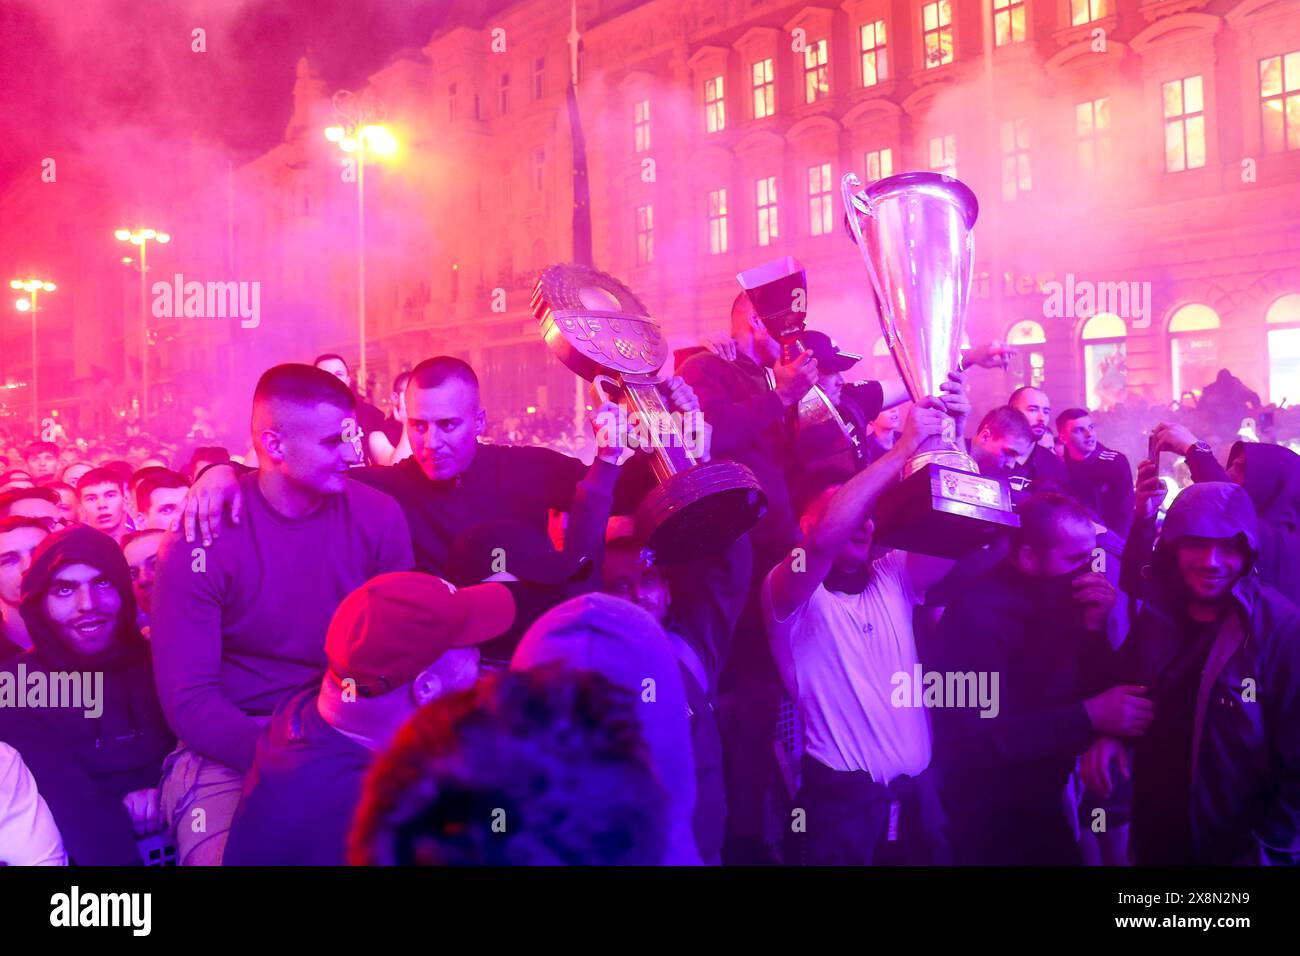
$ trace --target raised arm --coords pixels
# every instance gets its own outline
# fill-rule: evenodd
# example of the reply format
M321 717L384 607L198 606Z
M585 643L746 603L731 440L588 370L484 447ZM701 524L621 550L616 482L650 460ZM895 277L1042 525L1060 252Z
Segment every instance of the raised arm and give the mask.
M826 577L835 559L851 536L862 529L881 494L898 479L904 462L925 438L940 434L946 416L938 400L929 399L913 406L904 425L902 436L889 452L844 483L831 498L823 514L805 533L803 542L772 572L770 582L771 610L778 620L783 620L804 604Z

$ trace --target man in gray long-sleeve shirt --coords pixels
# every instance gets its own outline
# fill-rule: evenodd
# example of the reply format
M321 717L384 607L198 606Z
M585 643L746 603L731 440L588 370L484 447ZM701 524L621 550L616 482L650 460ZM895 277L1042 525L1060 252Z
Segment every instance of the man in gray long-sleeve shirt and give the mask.
M178 532L170 532L159 556L152 639L156 680L165 715L182 743L165 763L161 798L163 813L175 830L182 865L219 865L245 772L252 763L255 742L276 704L289 692L319 677L325 670L324 639L330 618L342 598L376 574L411 569L414 563L408 527L398 505L388 495L345 478L357 460L354 399L347 388L329 374L305 365L280 365L263 374L254 395L252 427L260 468L239 478L245 502L244 520L209 545L190 548Z

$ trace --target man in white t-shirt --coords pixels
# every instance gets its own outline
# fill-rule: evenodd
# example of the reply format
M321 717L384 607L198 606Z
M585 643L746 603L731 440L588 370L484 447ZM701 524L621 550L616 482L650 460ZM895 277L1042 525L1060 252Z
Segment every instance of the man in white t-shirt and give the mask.
M804 756L791 831L802 835L800 856L806 865L868 865L874 862L941 863L950 861L942 815L930 774L931 740L928 717L923 708L894 706L896 675L904 674L910 682L918 661L911 616L927 588L949 571L952 561L896 551L872 561L872 511L881 494L898 479L904 463L926 437L940 434L947 414L958 420L958 434L970 409L959 374L942 386L943 398L914 404L895 447L844 484L824 489L804 506L799 523L804 539L765 579L761 596L773 655L786 688L798 708L804 729Z

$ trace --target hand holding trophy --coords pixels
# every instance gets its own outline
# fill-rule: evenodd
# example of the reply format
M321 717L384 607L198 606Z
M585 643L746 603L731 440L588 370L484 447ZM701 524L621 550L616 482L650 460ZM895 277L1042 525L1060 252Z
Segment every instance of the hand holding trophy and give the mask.
M751 470L734 461L702 462L699 433L705 426L694 392L681 379L665 377L661 370L669 358L668 345L659 326L632 291L611 276L584 265L564 264L549 266L538 279L532 295L532 308L545 342L571 371L592 382L602 405L608 400L620 405L620 428L636 434L627 444L648 451L651 471L659 483L646 495L636 513L636 533L664 563L681 563L703 553L724 550L758 521L767 499ZM679 410L669 411L669 401Z

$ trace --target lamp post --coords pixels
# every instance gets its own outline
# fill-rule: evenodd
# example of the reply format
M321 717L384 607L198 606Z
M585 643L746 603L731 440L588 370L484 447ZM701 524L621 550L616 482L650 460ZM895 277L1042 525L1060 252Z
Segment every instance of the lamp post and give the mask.
M360 395L365 396L367 379L366 336L364 189L364 171L368 156L385 157L393 155L397 148L396 140L383 122L385 111L383 102L368 91L360 95L342 89L333 96L332 105L340 123L326 128L323 135L344 153L355 156L356 168L358 223L358 295L359 367L357 381Z
M27 292L27 297L18 299L15 303L15 308L21 312L31 312L32 360L32 378L31 385L33 428L37 438L40 433L40 421L38 405L37 323L38 301L38 293L43 292L52 293L58 288L55 284L46 280L31 278L10 280L11 289Z
M140 422L142 426L147 419L149 406L148 351L147 248L150 240L165 244L170 241L170 234L150 228L141 228L133 230L122 228L115 231L115 238L120 241L128 242L139 247L140 297L141 365L141 399Z

